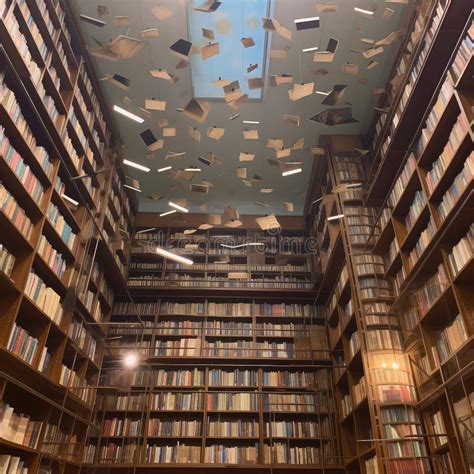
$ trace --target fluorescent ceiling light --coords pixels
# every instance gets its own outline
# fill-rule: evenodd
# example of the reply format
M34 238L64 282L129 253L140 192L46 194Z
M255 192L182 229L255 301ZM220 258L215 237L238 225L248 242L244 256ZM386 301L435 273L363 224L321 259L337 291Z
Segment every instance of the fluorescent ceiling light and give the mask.
M134 162L124 159L123 162L123 164L127 165L142 171L146 172L150 172L150 168L144 166Z
M61 195L63 198L71 203L76 206L79 206L79 202L78 202L70 197L63 193Z
M237 113L233 115L229 118L229 120L233 120L240 116L240 113Z
M293 169L282 172L282 176L287 176L295 174L302 172L302 168L297 168Z
M166 166L168 167L164 167L157 170L159 173L172 169L172 166Z
M260 124L260 122L258 121L253 121L243 120L242 123L247 124Z
M358 7L354 7L354 11L360 13L369 15L373 15L374 13L374 11L373 11L362 9Z
M126 187L135 191L140 192L141 192L141 190L133 186L126 184L124 184L124 187Z
M296 24L308 22L318 21L319 19L319 17L306 17L308 18L295 19L294 22Z
M306 48L302 50L303 53L307 52L311 52L316 51L320 48L316 47L309 47L311 48Z
M139 234L149 232L154 230L158 228L155 227L153 228L148 228L143 230L137 231L134 233Z
M327 218L327 221L337 220L343 218L344 216L344 214L340 214L332 216L331 216Z
M159 214L160 217L162 217L178 212L175 210L172 210Z
M254 242L252 243L246 243L235 245L231 245L220 243L220 246L223 247L233 249L250 246L259 246L266 245L263 243L258 243Z
M191 167L189 168L185 168L184 171L196 172L200 172L203 171L199 168L195 168Z
M168 204L172 207L173 207L177 210L180 210L181 212L188 213L189 211L188 209L175 203L170 201Z
M113 110L126 117L139 123L143 123L144 121L144 119L120 107L116 105L114 105Z
M329 92L317 91L314 93L321 95L328 96L329 94Z
M159 247L156 248L156 253L164 257L175 261L181 263L188 265L193 265L193 261L184 257L175 254L163 249Z
M323 200L324 198L324 196L321 197L316 200L311 203L314 204Z

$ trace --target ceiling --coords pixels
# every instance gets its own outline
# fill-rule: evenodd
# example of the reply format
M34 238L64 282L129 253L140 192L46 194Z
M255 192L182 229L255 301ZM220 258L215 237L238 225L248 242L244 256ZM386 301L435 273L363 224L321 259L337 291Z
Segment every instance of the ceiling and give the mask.
M359 122L331 126L307 120L312 116L332 106L321 105L326 96L314 93L293 103L287 93L293 83L272 87L266 78L262 100L245 101L237 111L228 106L223 99L210 100L211 111L205 123L196 122L175 108L183 108L193 95L192 66L177 70L178 58L170 53L169 47L179 39L188 39L187 14L190 3L186 0L160 0L159 5L171 8L173 15L163 20L157 19L151 12L158 2L149 0L101 0L100 4L107 6L108 13L98 17L98 0L71 0L76 12L107 22L102 28L80 21L88 47L97 47L97 41L104 43L121 34L142 40L146 46L131 58L114 61L92 57L100 79L118 73L131 81L128 90L122 90L106 80L100 82L110 109L115 104L143 117L145 122L140 124L111 111L120 135L123 158L139 163L152 169L147 173L125 166L126 174L139 180L143 192L138 194L140 211L161 212L169 210L168 201L182 200L192 212L221 212L224 206L236 207L242 214L290 214L282 202L294 203L294 214L302 214L312 163L317 157L312 155L309 148L317 146L319 134L365 134L375 113L373 109L379 98L373 91L384 87L400 41L384 47L384 52L374 57L379 63L374 69L366 70L370 60L363 57L361 52L370 46L360 38L378 40L400 28L405 19L407 6L397 2L335 0L337 11L333 13L320 13L320 28L297 31L293 19L317 16L315 0L271 0L271 15L292 32L291 42L276 33L269 33L266 40L272 49L289 51L286 59L267 59L267 74L292 74L296 83L315 82L315 91L331 91L335 84L348 85L343 100L335 107L352 107L352 114ZM267 138L283 138L285 148L304 137L304 149L292 151L291 156L278 161L302 161L303 173L282 177L280 167L268 163L268 159L275 159L275 150L266 147ZM248 31L262 28L261 18L228 18L225 14L225 3L239 1L247 5L256 0L222 0L223 4L215 13L202 13L216 36L216 42L223 38L219 32L244 22ZM195 165L203 170L194 174L193 183L200 183L203 178L213 184L208 194L191 192L188 182L156 171L171 164L175 170ZM170 127L176 127L176 137L164 139L164 147L151 156L138 134L149 127L158 139L163 135L158 120L166 117ZM251 48L245 49L237 40L232 53L206 60L212 77L217 66L229 61L237 62L245 69L252 61ZM318 46L320 51L325 50L330 36L340 41L333 63L313 63L313 53L302 53L301 49ZM166 111L139 112L146 99L167 100ZM238 167L247 167L249 179L257 173L263 180L248 187L235 174ZM149 71L163 68L180 79L176 83L152 77ZM223 159L223 163L207 167L197 160L198 156L206 156L209 151ZM225 127L225 135L218 141L206 137L207 127ZM358 76L342 73L342 65L348 62L359 66ZM301 116L300 126L286 124L281 117L286 114ZM188 136L188 126L196 127L202 134L201 142L197 143ZM258 130L259 140L243 140L243 129ZM141 31L157 27L160 37L142 39ZM170 161L164 160L167 151L187 153L181 158ZM239 162L239 152L255 154L254 162ZM115 16L129 16L130 26L115 25ZM354 6L375 11L371 16L355 13ZM395 11L389 19L383 18L386 6ZM243 125L242 120L260 121L259 125ZM273 193L261 193L260 188L273 188ZM158 200L149 199L154 193L163 196ZM192 61L201 61L198 50ZM229 120L234 113L241 113L237 119ZM196 6L202 5L206 0L195 0ZM208 41L203 39L197 47L205 46ZM317 73L324 68L328 74ZM255 77L254 72L243 77ZM234 79L223 74L222 79ZM263 208L258 202L269 205Z

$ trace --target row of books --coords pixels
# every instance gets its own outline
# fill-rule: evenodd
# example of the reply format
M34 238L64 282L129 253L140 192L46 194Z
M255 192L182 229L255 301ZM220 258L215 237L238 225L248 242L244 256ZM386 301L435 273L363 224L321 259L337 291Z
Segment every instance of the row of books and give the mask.
M454 87L448 75L445 80L438 94L436 102L433 105L427 117L419 138L415 147L417 157L420 157L426 147L439 123L440 119L444 112L447 105L451 99Z
M108 437L123 436L130 436L135 437L141 434L141 419L121 418L113 418L104 420L102 424L102 436Z
M146 463L176 463L180 464L193 463L200 463L201 455L201 446L187 445L183 443L179 443L178 445L167 446L153 445L147 445L146 452Z
M411 204L407 213L404 219L405 225L408 232L412 228L425 206L426 202L425 194L421 190L417 190L415 194Z
M50 202L48 206L47 213L47 217L49 221L60 237L69 249L73 250L77 235L73 232L72 227L68 224L56 205Z
M199 387L205 385L205 370L195 368L191 370L156 369L151 371L139 370L130 373L118 370L109 370L105 372L103 378L104 384L122 386L137 385L191 387ZM283 369L269 369L262 371L261 386L266 387L328 389L328 370L319 370L312 372L305 370L289 370ZM208 376L208 385L213 386L226 386L230 387L245 386L255 386L260 385L257 371L248 369L216 369L209 369ZM115 402L112 397L109 401L111 408L123 409L117 404L126 403L125 399Z
M279 464L302 464L319 465L323 463L323 449L319 447L307 446L290 446L284 442L276 441L272 445L264 444L263 449L263 453L264 463Z
M11 405L0 400L0 439L5 439L14 443L36 449L41 431L43 422L39 421L33 420L28 416L22 413L18 414Z
M424 284L423 287L413 293L413 302L420 316L420 317L424 316L431 306L449 285L449 283L444 265L441 263L438 267L437 272L427 279Z
M37 145L36 139L23 115L13 92L5 85L4 80L5 77L3 72L0 72L0 95L2 103L7 111L9 112L19 132L22 136L30 149L32 154L47 176L51 177L54 169L54 165L50 160L48 153L44 147ZM2 149L6 149L11 147L8 138L5 134L3 127L0 130L0 140Z
M156 437L179 436L186 437L201 436L202 430L202 425L201 420L173 419L150 418L148 422L147 433L147 437Z
M367 331L366 336L367 349L370 351L374 351L386 349L402 349L402 335L400 331L390 328L392 329L372 329Z
M231 464L255 464L258 460L258 444L251 446L229 446L220 444L218 445L205 446L204 459L204 463Z
M442 436L446 434L446 430L443 418L442 411L438 410L428 414L428 418L429 422L428 425L431 434L438 435L433 437L433 444L437 447L444 445L448 442L447 436Z
M33 235L34 225L24 210L15 199L0 182L0 209L7 217L28 242Z
M271 437L305 438L317 438L321 436L330 436L331 431L329 424L329 419L325 418L319 423L315 421L299 421L291 420L265 422L265 437Z
M385 272L385 267L384 263L383 258L379 256L373 255L372 262L362 263L357 262L356 258L359 256L355 255L354 257L355 271L358 276L371 275L383 275ZM364 257L367 255L363 255Z
M208 430L206 432L208 437L231 437L240 438L259 437L259 423L254 419L247 420L245 419L233 419L229 420L220 418L215 420L208 416L206 425Z
M401 265L398 271L395 275L392 280L392 286L393 292L395 297L398 297L400 294L402 285L406 279L407 271L406 273L405 266Z
M455 205L464 191L469 185L472 182L474 174L474 152L472 152L467 158L461 171L454 179L454 180L446 192L437 208L440 218L444 220L448 215Z
M7 345L7 349L19 357L27 363L31 365L35 362L39 347L39 340L36 338L30 335L30 333L20 326L14 323ZM39 359L37 369L42 372L46 372L48 367L50 356L46 347L43 347L41 351L41 355Z
M402 54L399 59L394 75L388 83L389 85L388 91L390 99L390 103L394 103L397 94L403 84L403 79L407 76L413 60L415 50L422 38L424 29L429 16L427 15L429 8L427 8L430 2L423 2L420 6L419 10L415 13L415 21L413 22L411 31L407 32L408 40ZM372 139L372 147L375 151L379 139L384 135L385 127L387 120L387 114L380 114L376 124L374 133ZM408 88L403 91L403 95L399 99L407 101L412 89Z
M65 431L58 425L50 423L47 423L42 443L41 450L42 453L53 457L58 457L62 453L64 453L64 449L66 445L68 440L69 434Z
M25 289L25 295L29 297L49 318L57 324L60 325L63 317L63 310L60 299L60 295L51 288L47 286L39 276L32 270L29 275Z
M291 265L287 264L283 265L275 265L267 264L263 265L243 264L202 263L204 264L194 263L192 269L195 271L199 271L211 273L216 272L221 272L225 273L232 272L306 272L310 271L306 265ZM131 262L130 269L132 271L153 270L159 273L162 271L171 271L176 269L189 268L189 267L174 263L168 263L164 264L158 263Z
M27 165L21 155L13 147L4 133L4 129L0 127L0 154L21 183L26 191L40 207L44 196L44 188L41 183L28 164ZM0 88L0 95L2 92Z
M365 399L367 395L367 386L365 381L365 377L366 376L362 375L357 383L354 383L353 387L352 388L352 394L354 401L355 405L358 405L361 401Z
M95 359L98 344L97 341L86 328L83 323L74 318L73 318L70 325L68 329L68 335L79 347L83 351L93 360Z
M456 276L461 271L468 261L472 258L474 251L474 224L471 224L467 233L464 237L462 237L456 245L454 245L451 251L448 256L450 267L453 275Z
M399 246L397 238L395 237L390 244L388 250L388 254L387 267L389 267L392 262L393 262L399 251Z
M67 264L62 254L55 249L43 234L40 238L37 253L42 257L45 262L54 273L61 279L64 277L67 268Z
M353 408L353 402L352 398L350 394L346 394L342 396L341 401L342 417L344 418L348 416L351 412Z
M242 369L231 370L219 369L210 369L208 376L208 381L210 386L257 386L258 382L258 375L256 370Z
M472 23L471 24L466 35L463 39L459 47L450 69L450 73L455 81L456 83L460 78L463 73L468 62L472 60L472 54L474 47L474 41Z
M413 152L411 152L400 174L394 184L388 198L388 202L389 206L393 209L396 205L400 197L406 188L407 185L416 168L416 158Z
M132 315L137 313L142 316L159 314L162 315L205 315L218 316L222 315L235 316L249 316L253 314L261 316L273 316L308 317L312 315L312 309L311 305L288 304L256 303L254 304L241 302L237 303L219 303L208 301L207 304L204 302L184 303L170 302L162 302L158 308L158 302L140 303L117 302L114 306L113 314L118 315Z
M0 473L5 474L28 474L29 470L27 466L25 466L25 461L19 457L6 454L0 454ZM47 471L43 474L51 474L51 471Z
M212 276L205 278L187 274L179 274L169 273L166 279L160 279L155 277L155 275L143 275L139 277L130 278L127 283L130 287L191 287L214 288L258 288L285 289L289 288L300 289L308 289L312 287L312 283L308 281L298 279L294 277L281 277L277 276L271 279L254 279L232 280Z
M449 135L446 145L438 158L433 162L431 170L426 173L426 184L429 194L433 193L449 165L454 157L459 146L466 136L469 130L469 125L464 115L460 113Z
M14 266L16 258L10 253L4 245L0 244L0 272L4 272L3 273L8 276L11 276Z
M115 463L117 462L132 463L135 461L135 457L137 449L137 445L134 443L128 443L123 445L114 443L110 443L100 447L98 458L98 463Z
M418 261L436 233L437 229L434 221L431 215L429 221L426 227L421 233L419 238L417 242L413 248L410 252L408 256L408 264L410 269L414 267L417 261Z
M468 338L468 336L464 321L461 315L459 313L451 323L442 330L435 333L434 338L439 357L442 363L445 361L459 349Z

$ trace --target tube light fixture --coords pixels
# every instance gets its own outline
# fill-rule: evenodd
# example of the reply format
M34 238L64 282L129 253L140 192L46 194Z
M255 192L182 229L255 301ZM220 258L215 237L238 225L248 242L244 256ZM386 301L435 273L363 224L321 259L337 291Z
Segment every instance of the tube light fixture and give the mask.
M235 245L231 245L220 243L219 245L222 247L233 249L250 246L261 246L265 245L264 243L252 242L250 243L246 243Z
M124 165L127 165L142 171L146 172L150 172L150 168L144 166L126 159L124 159L123 162Z
M160 217L162 217L172 214L176 213L177 212L174 208L174 210L172 210L159 214Z
M327 222L328 221L338 220L344 217L344 214L340 214L332 216L331 216L327 218Z
M374 11L373 11L362 9L358 7L354 7L354 11L360 13L368 15L373 15L374 13Z
M294 22L296 24L310 22L314 22L319 21L319 17L306 17L308 18L295 19Z
M137 192L141 192L141 190L140 189L130 185L126 184L124 184L124 187L126 187L133 190Z
M170 259L174 261L188 265L193 265L193 261L184 257L175 254L163 249L159 247L156 248L156 253L166 258Z
M123 360L123 364L126 368L131 369L136 368L138 365L139 361L138 357L136 353L131 352L126 354L125 353Z
M316 51L320 48L318 47L309 47L311 48L306 48L302 50L303 53Z
M144 119L120 107L116 105L114 105L113 110L122 115L126 117L139 123L143 123Z
M137 234L146 233L154 230L158 228L155 227L153 228L149 228L142 230L134 232Z
M76 206L79 206L79 202L75 200L63 193L60 195L66 200L72 204Z
M199 168L189 167L191 168L185 168L184 171L193 172L199 172L203 171Z
M328 96L329 94L329 92L317 91L314 93L321 95Z
M260 121L255 121L243 120L242 123L245 124L260 124Z
M293 169L282 172L282 176L287 176L295 174L300 173L302 172L302 168L296 168L294 169Z
M160 168L157 170L159 173L172 169L172 166L168 166L166 167Z
M189 211L188 209L175 203L170 201L168 204L172 207L176 208L175 209L185 213L188 213Z
M233 120L240 116L240 113L237 113L233 115L229 118L229 120Z

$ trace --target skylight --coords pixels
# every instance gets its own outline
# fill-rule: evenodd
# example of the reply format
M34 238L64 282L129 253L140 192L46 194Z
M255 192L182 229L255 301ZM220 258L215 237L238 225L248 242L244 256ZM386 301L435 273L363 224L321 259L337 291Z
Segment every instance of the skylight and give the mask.
M262 99L263 89L255 89L249 90L247 79L264 77L265 71L267 40L265 31L262 27L262 18L271 16L269 0L234 0L223 2L215 13L206 13L194 10L194 6L200 6L205 0L191 0L188 9L188 24L189 40L194 46L201 47L215 42L219 43L220 53L206 60L202 59L200 54L193 54L191 58L192 78L195 98L223 98L223 88L214 86L210 83L219 79L233 81L238 80L242 91L248 94L249 99ZM256 45L245 48L241 42L241 38L252 38ZM214 41L203 37L202 27L214 32ZM248 74L246 69L255 64L259 65Z

